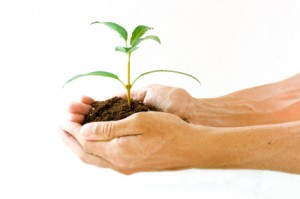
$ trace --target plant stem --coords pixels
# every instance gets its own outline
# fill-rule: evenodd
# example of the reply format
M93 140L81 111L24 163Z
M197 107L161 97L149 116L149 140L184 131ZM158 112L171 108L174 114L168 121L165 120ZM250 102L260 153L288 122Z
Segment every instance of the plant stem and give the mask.
M128 58L127 73L127 83L126 87L127 91L127 102L130 109L131 107L131 98L130 93L131 89L130 76L130 61L131 53L128 53Z

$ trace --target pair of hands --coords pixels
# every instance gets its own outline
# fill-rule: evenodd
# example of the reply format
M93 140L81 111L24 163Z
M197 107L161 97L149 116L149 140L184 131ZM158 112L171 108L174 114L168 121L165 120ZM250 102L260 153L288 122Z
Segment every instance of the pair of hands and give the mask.
M181 89L158 85L152 85L145 88L132 92L132 98L155 106L165 112L147 112L137 113L129 117L119 121L105 122L95 122L82 125L84 115L88 113L94 100L88 97L83 97L81 101L72 103L69 108L70 118L62 126L61 132L62 138L65 143L83 162L105 168L110 168L125 174L130 174L142 171L147 171L173 169L178 169L191 167L191 153L188 146L199 133L194 133L195 125L190 124L193 122L189 114L192 108L194 98L189 95L185 90ZM182 119L189 121L190 123L184 122Z
M165 112L149 112L137 113L120 121L106 122L97 122L81 125L85 115L89 110L94 100L88 97L82 98L81 102L72 103L69 108L70 118L62 125L61 134L64 141L83 162L103 167L110 168L125 174L129 174L141 171L146 171L189 168L243 168L268 169L300 173L299 161L300 121L300 74L285 80L239 91L218 98L198 99L192 97L182 89L156 85L152 85L146 88L133 92L132 97L147 104L153 105Z

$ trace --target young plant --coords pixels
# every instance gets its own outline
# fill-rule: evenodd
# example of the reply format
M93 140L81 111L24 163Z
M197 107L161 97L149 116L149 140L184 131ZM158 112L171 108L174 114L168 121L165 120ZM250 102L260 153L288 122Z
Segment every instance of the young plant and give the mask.
M139 48L140 43L146 40L152 40L157 42L160 44L161 42L158 36L152 35L147 36L143 37L147 31L154 29L148 26L142 25L137 26L132 32L129 44L128 43L128 33L125 28L113 22L100 22L96 21L90 24L101 24L105 25L113 30L118 33L125 43L125 46L116 46L114 50L127 54L128 59L127 64L127 83L124 83L118 76L113 73L105 71L96 71L78 75L68 80L64 85L76 79L86 76L100 76L112 78L117 80L125 87L127 94L127 102L130 109L131 107L131 99L130 95L131 89L138 79L144 76L152 73L161 72L168 72L180 74L188 76L196 80L200 85L200 81L195 77L189 74L183 72L171 70L152 70L141 74L137 77L131 83L131 54Z

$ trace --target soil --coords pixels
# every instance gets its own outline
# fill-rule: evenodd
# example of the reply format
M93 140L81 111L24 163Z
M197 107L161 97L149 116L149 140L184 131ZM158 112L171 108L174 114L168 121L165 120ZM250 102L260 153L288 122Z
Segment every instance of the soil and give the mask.
M101 121L111 121L120 120L125 118L133 114L138 112L155 111L159 111L158 109L152 106L146 105L141 102L135 100L131 100L131 108L129 108L127 103L127 99L123 99L118 97L114 97L105 101L96 101L92 104L92 108L90 112L85 116L84 124L92 122Z

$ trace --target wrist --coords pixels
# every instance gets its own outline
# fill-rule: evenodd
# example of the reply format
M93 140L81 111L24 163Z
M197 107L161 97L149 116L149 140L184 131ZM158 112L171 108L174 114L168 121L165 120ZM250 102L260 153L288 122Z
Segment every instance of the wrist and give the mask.
M196 125L188 123L189 127L188 131L189 133L184 140L185 145L183 148L186 150L184 155L182 156L187 168L216 168L220 165L219 158L220 154L218 154L219 146L214 143L215 139L215 135L218 131L217 128L205 126Z
M286 108L288 106L280 107L276 106L276 102L269 100L269 104L259 99L242 97L236 96L222 96L224 97L212 98L207 98L201 99L193 98L188 114L188 121L193 124L210 126L217 127L236 127L256 125L277 123L284 122L292 121L300 117L298 112L292 111L296 109ZM295 105L300 107L300 103Z
M190 117L193 124L201 124L211 126L225 127L257 125L281 123L285 122L296 121L300 119L300 101L299 78L290 80L246 89L217 98L199 99L194 98L193 101L194 106L191 110Z
M300 173L300 167L299 163L300 159L300 136L299 132L300 128L300 121L296 122L293 122L278 124L247 127L225 128L215 128L211 127L207 128L203 127L196 127L199 134L204 131L208 132L208 134L199 138L198 142L203 143L203 145L198 144L194 149L195 159L193 166L197 168L224 168L255 169L262 169L273 170L296 173Z
M209 126L213 127L228 126L232 126L232 120L230 119L230 115L233 115L232 111L229 112L230 107L225 105L221 98L192 98L187 113L187 118L188 122L192 124Z

